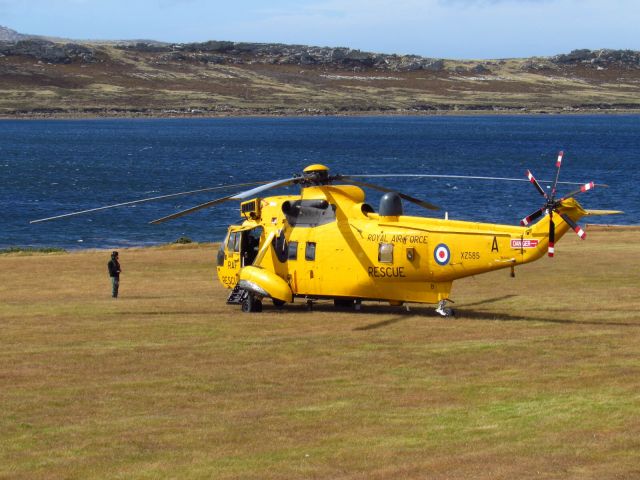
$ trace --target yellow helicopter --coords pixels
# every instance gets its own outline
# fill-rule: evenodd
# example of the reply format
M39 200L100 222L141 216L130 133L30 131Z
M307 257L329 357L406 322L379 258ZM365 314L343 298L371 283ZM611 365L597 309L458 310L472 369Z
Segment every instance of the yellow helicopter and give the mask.
M453 280L509 267L513 274L515 266L539 259L546 253L553 257L555 242L571 229L584 240L585 232L577 223L583 216L622 213L617 211L584 210L574 197L595 187L593 181L556 200L556 190L558 182L562 157L561 151L556 162L557 173L549 195L528 170L526 180L489 177L405 174L414 177L463 178L530 181L544 198L544 206L522 220L521 226L481 223L404 215L402 200L433 210L440 208L430 203L359 179L370 177L392 177L404 175L331 175L327 166L316 164L306 167L301 175L265 183L246 191L214 200L153 221L153 225L229 201L240 201L241 224L231 225L217 255L217 272L220 282L231 291L227 303L240 304L244 312L262 311L262 299L270 298L277 307L301 297L311 307L313 300L332 299L337 307L353 306L357 310L363 300L383 301L395 306L410 303L437 304L437 314L448 317L454 313L448 305ZM222 188L222 186L122 203L33 221L38 222L109 208ZM384 191L377 211L365 201L362 186ZM288 185L300 185L300 195L260 196L263 192Z

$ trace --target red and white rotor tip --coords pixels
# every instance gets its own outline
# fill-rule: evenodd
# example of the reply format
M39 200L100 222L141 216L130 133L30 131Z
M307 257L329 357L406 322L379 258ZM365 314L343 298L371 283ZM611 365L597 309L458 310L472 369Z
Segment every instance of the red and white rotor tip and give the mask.
M584 240L586 237L586 232L578 225L576 225L573 229L578 236L582 239Z
M560 168L561 166L562 160L564 153L563 151L560 151L558 154L556 165L557 168Z
M585 192L594 188L595 186L594 182L593 181L586 184L585 184L580 188L581 192Z

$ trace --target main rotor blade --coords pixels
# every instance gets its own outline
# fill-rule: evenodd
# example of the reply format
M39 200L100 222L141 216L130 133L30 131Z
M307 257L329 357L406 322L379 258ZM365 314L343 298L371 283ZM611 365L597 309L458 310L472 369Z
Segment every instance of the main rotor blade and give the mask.
M224 197L195 206L190 208L149 222L151 224L157 224L193 213L202 209L211 207L230 200L241 200L255 196L263 191L275 188L289 185L296 182L298 178L291 178L274 181L253 189L236 194Z
M504 181L525 182L529 182L529 179L502 177L470 176L458 175L423 174L355 174L353 175L342 175L338 176L338 179L343 178L353 179L354 178L428 178L459 179L463 180L467 179L476 180L491 180ZM558 184L575 185L582 185L582 182L558 182ZM553 180L538 180L539 183L553 183ZM595 184L598 186L607 186L602 184Z
M242 192L229 198L240 200L253 197L262 192L268 190L276 188L290 185L300 180L300 179L296 177L292 177L292 178L273 181L262 185L262 186L246 191Z
M415 204L427 209L434 210L440 210L441 207L435 205L425 201L391 189L377 185L365 182L355 180L351 178L345 177L341 177L348 180L357 185L372 188L380 191L387 192L394 192L398 194L401 198Z
M253 182L249 183L246 183L205 188L196 190L189 191L151 197L94 208L59 215L35 220L28 222L31 224L43 222L57 219L67 217L79 215L108 209L125 206L166 199L181 196L219 190L264 184L266 182Z
M173 219L178 218L183 216L197 211L206 208L222 203L232 199L232 196L226 196L218 199L201 204L179 212L148 222L151 224L158 224Z

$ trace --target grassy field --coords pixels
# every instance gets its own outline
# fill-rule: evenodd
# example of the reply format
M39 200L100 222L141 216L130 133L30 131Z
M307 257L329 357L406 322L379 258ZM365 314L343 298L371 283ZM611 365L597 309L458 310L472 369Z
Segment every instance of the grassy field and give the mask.
M453 295L459 317L445 320L425 306L411 306L411 310L366 303L362 312L337 312L326 302L307 313L300 302L280 311L266 305L263 314L242 314L237 306L225 305L226 291L213 279L215 251L211 245L121 250L121 298L112 300L106 268L109 252L0 255L0 432L0 478L148 478L285 479L306 478L378 479L397 478L446 479L521 479L525 478L614 479L640 478L640 244L637 231L589 231L586 242L568 235L557 247L557 257L519 268L513 280L507 270L456 282Z

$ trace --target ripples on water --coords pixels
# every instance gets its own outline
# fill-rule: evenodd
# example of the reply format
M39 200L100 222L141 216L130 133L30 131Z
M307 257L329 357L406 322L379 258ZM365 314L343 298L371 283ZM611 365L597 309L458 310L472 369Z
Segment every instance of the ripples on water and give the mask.
M116 247L170 242L184 235L198 241L220 241L228 224L239 222L238 204L229 203L160 225L150 226L146 222L219 196L206 194L110 210L31 226L28 220L145 197L224 184L284 178L300 172L307 164L324 163L335 173L415 173L452 174L524 178L525 169L530 168L539 179L553 179L556 151L566 150L560 180L608 183L612 188L591 191L579 198L586 208L624 209L625 216L589 218L592 223L640 224L639 164L640 154L640 116L481 116L473 117L262 118L226 119L34 121L0 121L0 161L2 213L0 246ZM528 183L406 179L382 179L377 182L440 205L454 219L517 224L519 219L543 204L539 195ZM410 205L405 207L406 213L444 216L444 211L433 214ZM380 194L367 191L370 204L376 205ZM295 186L283 192L296 193Z

